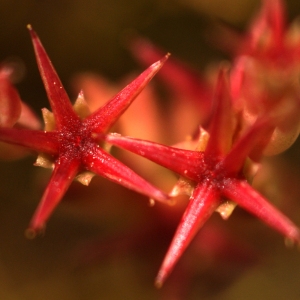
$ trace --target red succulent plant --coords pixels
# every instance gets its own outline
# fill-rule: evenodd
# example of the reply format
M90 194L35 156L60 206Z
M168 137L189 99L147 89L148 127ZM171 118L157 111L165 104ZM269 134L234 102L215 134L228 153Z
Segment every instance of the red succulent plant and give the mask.
M300 129L299 115L300 101L299 95L300 91L298 80L300 72L300 55L299 48L300 42L299 27L299 23L295 22L288 26L286 19L285 7L282 0L263 0L261 8L259 12L254 18L247 31L236 40L235 45L231 50L234 54L233 70L232 75L232 92L235 104L243 109L243 121L245 126L252 124L258 115L267 114L277 118L273 133L269 138L268 144L264 151L264 155L274 155L282 152L289 148L295 141L299 135ZM226 33L222 38L226 37Z
M289 28L286 21L284 4L282 0L263 0L260 12L255 16L246 33L242 34L218 26L219 30L216 38L211 37L217 44L230 51L233 57L231 76L232 78L230 92L232 96L235 110L241 113L240 123L242 128L247 128L254 123L257 117L263 114L270 115L277 119L273 126L275 130L264 138L264 143L268 145L262 151L260 145L254 149L250 155L254 160L262 154L270 156L278 154L289 148L296 140L300 131L299 114L300 106L298 77L300 73L300 56L299 47L300 43L299 24L295 21ZM210 81L214 81L217 73L212 70L210 80L196 72L181 62L172 58L159 75L170 88L174 99L180 98L186 109L190 104L189 117L185 120L190 123L196 113L199 121L205 129L209 122L211 114L211 96L214 91ZM135 58L144 65L155 61L162 53L161 49L147 40L139 37L135 37L130 40L130 48Z
M97 174L126 187L160 201L167 202L168 196L153 186L130 169L101 148L98 141L92 134L106 132L117 120L165 62L169 55L152 65L104 105L90 114L81 92L73 107L63 86L37 35L29 24L28 28L30 32L38 65L53 113L44 108L43 113L46 129L42 130L19 129L13 128L0 128L0 140L9 143L22 146L41 153L37 160L36 165L47 167L53 167L53 173L39 205L31 221L27 232L30 237L35 236L37 232L42 230L49 216L60 201L71 183L76 178L83 184L88 185L93 176Z
M38 157L34 165L53 168L52 176L26 232L29 238L42 231L49 217L75 179L87 186L94 175L99 175L132 190L164 203L170 203L169 199L182 193L191 196L156 278L156 285L160 288L170 274L178 261L198 232L216 210L223 219L228 219L237 204L241 207L279 232L288 240L294 243L300 243L300 229L274 206L250 184L263 155L274 155L282 152L291 146L300 133L300 92L298 79L300 72L300 36L298 23L289 29L286 24L284 7L281 0L263 0L262 9L252 23L248 32L236 39L232 49L233 61L230 73L222 66L211 80L203 78L177 60L168 61L160 75L170 88L174 101L167 118L159 118L150 88L144 102L123 120L125 134L139 131L138 135L148 131L142 138L159 140L164 135L163 144L107 133L165 63L169 55L163 56L162 51L147 40L137 37L131 40L130 47L136 58L146 65L153 64L107 102L103 103L103 98L111 94L112 89L105 81L100 89L95 79L85 77L79 81L87 87L88 102L81 91L73 106L47 54L34 30L28 26L35 52L36 59L52 110L42 109L45 126L44 130L40 130L40 124L31 111L21 100L16 90L9 80L8 71L0 67L0 147L2 151L8 145L17 152L11 152L13 158L24 155L24 148L38 152ZM176 173L181 177L168 195L152 185L106 151L106 142L124 149L154 162ZM140 244L152 243L161 225L167 232L173 223L168 217L151 228L149 238L146 231L138 229L132 238L126 238L127 249L136 250ZM167 142L165 131L158 129L168 123L174 125L175 135L191 127L193 131L196 123L202 126L190 140L172 146L162 145ZM146 165L132 160L131 165L158 178L156 170L152 172ZM208 251L215 252L218 246L228 247L228 243L216 236L219 243L212 244ZM184 125L178 127L179 115ZM8 158L8 152L2 152L1 156ZM16 146L24 147L20 152ZM169 180L164 176L164 184ZM210 83L216 81L215 86Z
M236 203L281 233L292 242L300 242L300 231L293 223L273 206L248 183L247 179L251 174L251 162L248 157L254 147L262 141L266 135L273 131L273 119L265 117L259 118L241 137L237 134L240 128L237 124L237 116L233 109L225 70L221 69L219 73L214 100L214 111L208 132L201 129L198 148L194 151L165 146L152 142L136 139L123 137L115 134L105 135L99 135L99 138L103 138L110 143L135 153L153 161L179 174L186 180L184 184L181 178L179 183L170 195L174 196L188 185L191 191L190 201L182 218L156 279L156 285L161 286L197 232L204 224L216 209L224 219L228 218Z

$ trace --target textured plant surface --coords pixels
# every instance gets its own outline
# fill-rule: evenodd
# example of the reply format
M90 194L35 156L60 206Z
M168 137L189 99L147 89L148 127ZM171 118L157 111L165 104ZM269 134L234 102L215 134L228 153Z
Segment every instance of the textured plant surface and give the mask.
M67 95L47 55L36 34L30 26L28 26L32 39L40 71L48 96L54 114L44 108L43 113L46 126L44 131L33 130L11 129L4 128L0 129L0 140L23 146L41 153L37 160L36 165L47 167L52 167L51 159L53 162L53 174L43 196L40 204L29 226L28 235L30 236L43 229L46 221L53 210L59 202L75 177L87 186L93 175L98 174L102 176L155 199L163 201L167 200L167 196L152 186L120 162L101 149L93 134L104 132L112 126L118 118L131 103L145 85L159 69L167 57L153 65L106 104L92 114L88 114L88 108L84 101L84 96L80 94L73 108ZM93 172L77 174L83 171Z
M207 220L215 210L219 211L224 219L228 218L233 208L233 204L226 199L232 200L280 232L294 242L300 243L300 233L297 227L270 204L247 183L243 169L247 157L257 143L269 132L273 122L259 119L250 127L248 131L231 146L235 132L233 116L231 105L225 79L224 70L221 69L217 84L215 100L216 106L208 133L201 132L198 145L199 151L195 151L173 148L141 140L128 139L113 135L106 137L107 141L150 159L172 170L193 182L183 185L182 179L171 195L175 195L187 185L192 185L192 192L189 204L185 212L157 277L156 284L160 286L199 229Z
M99 45L87 43L92 37L86 36L85 43L80 40L88 31L73 25L69 28L60 25L60 14L67 11L63 4L57 11L52 28L56 44L45 41L57 68L62 55L64 64L59 71L61 81L36 33L28 25L39 70L50 105L50 110L43 108L44 129L29 102L39 109L45 96L38 93L40 87L33 86L27 96L23 89L23 83L17 83L18 71L26 75L18 58L5 58L0 66L0 154L1 162L0 194L3 198L0 209L2 224L0 231L4 245L0 250L0 276L4 287L3 298L8 298L5 287L20 283L13 299L19 299L18 294L34 299L41 284L44 297L82 299L142 299L200 299L238 299L248 294L250 298L273 299L282 295L291 299L300 292L290 278L297 276L292 269L299 263L299 253L287 251L276 234L283 235L287 245L300 244L299 211L298 163L288 163L295 160L298 144L300 108L299 93L300 39L299 22L288 23L288 5L280 0L262 0L260 9L242 32L206 19L205 37L212 45L229 55L226 63L215 53L212 64L202 44L199 52L196 35L191 28L174 44L187 53L187 60L198 62L192 66L180 59L168 30L182 31L174 25L184 5L196 5L193 1L173 3L165 12L174 22L161 24L157 15L157 26L149 36L143 28L148 21L137 17L146 13L139 11L131 25L141 31L137 33L125 32L126 58L128 63L128 51L137 62L147 69L138 76L129 74L126 64L110 49L113 58L104 59L97 51ZM87 13L86 8L78 10L80 18L88 16L84 23L96 30L93 21L93 11L113 11L120 23L109 20L112 27L106 27L102 46L105 50L119 27L126 28L126 19L113 0L111 9L98 3ZM38 199L43 190L43 195L25 233L30 239L43 231L48 220L53 213L45 238L30 242L18 239L33 209L32 199ZM82 50L93 58L86 71L73 76L71 92L67 93L62 84L68 64L78 71L89 61ZM65 36L63 28L76 32L76 43L69 47L59 41ZM52 169L50 181L47 176L51 171L27 166L30 154L39 155L34 165ZM98 60L105 61L106 75L94 74ZM265 274L271 286L265 287L261 271L267 265L275 270ZM215 16L233 14L228 3L228 10L215 8ZM106 78L117 70L124 78L118 82ZM36 5L41 16L48 5L45 1ZM73 287L64 295L58 287L67 287L66 280ZM243 279L247 284L241 295L237 292ZM73 106L67 94L79 95ZM77 15L76 0L72 5L72 15ZM199 71L201 59L208 69ZM7 46L14 40L11 36L2 46ZM288 282L284 289L279 288L283 282ZM152 289L155 275L155 285L161 289ZM55 48L61 48L55 58ZM101 20L106 24L105 12ZM68 24L64 16L62 24ZM174 52L169 59L168 51ZM257 219L269 226L263 226Z

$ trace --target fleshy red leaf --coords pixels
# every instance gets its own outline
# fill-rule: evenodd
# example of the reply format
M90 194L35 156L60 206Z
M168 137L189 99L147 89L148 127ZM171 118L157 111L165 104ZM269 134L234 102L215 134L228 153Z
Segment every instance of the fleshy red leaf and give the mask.
M251 31L253 40L260 39L265 31L271 30L272 35L272 40L274 43L274 47L279 47L280 49L283 45L283 38L286 25L285 22L285 7L282 0L264 0L263 6L260 13L254 22L253 22Z
M31 221L28 229L26 235L30 238L37 236L35 235L44 229L45 223L55 208L61 200L65 193L68 188L72 182L79 170L80 164L80 160L74 160L70 161L67 157L60 157L56 163L53 173L38 207Z
M148 196L154 199L162 202L166 202L169 197L164 193L157 188L153 186L125 165L101 149L96 147L91 155L91 153L86 153L83 159L87 169L118 184L130 189Z
M25 147L38 152L44 152L48 154L58 154L58 150L57 133L55 132L49 132L34 130L25 130L27 129L20 130L12 128L0 128L0 139L1 141Z
M86 124L96 133L105 131L111 127L124 112L133 101L139 94L143 89L160 69L168 58L170 54L166 54L165 57L153 64L122 90L103 106L97 110L85 119L84 122Z
M300 243L300 232L296 225L292 222L276 208L272 205L262 196L256 191L245 181L239 181L234 179L227 182L223 190L223 194L230 199L236 202L240 206L260 219L268 225L276 230L282 234L286 237L294 242Z
M126 137L122 137L118 135L113 134L109 134L104 137L106 141L112 144L137 154L148 159L181 175L190 179L195 180L199 180L199 176L205 171L205 167L203 161L203 152L180 149L159 144L153 142L130 138Z
M228 80L226 71L224 68L220 68L219 72L216 86L214 99L215 105L212 117L210 124L209 131L210 136L205 152L208 155L223 156L227 153L230 148L232 143L233 121L233 114L230 96Z
M172 270L174 266L190 243L198 231L208 219L217 207L219 203L218 192L211 186L204 184L205 185L200 184L195 189L178 227L156 278L155 283L157 287L161 287L163 283Z
M69 128L71 124L75 123L79 121L79 117L75 113L72 106L68 96L53 66L46 52L37 35L32 28L31 25L27 25L29 30L34 48L37 62L44 85L47 93L48 97L55 119L57 128L61 129L62 127Z
M249 129L237 142L232 148L228 154L224 159L222 163L223 168L225 169L228 175L232 176L237 174L242 169L246 159L255 147L263 141L266 136L270 136L274 129L274 126L265 119L258 119ZM260 156L263 151L264 147L261 147L261 151Z

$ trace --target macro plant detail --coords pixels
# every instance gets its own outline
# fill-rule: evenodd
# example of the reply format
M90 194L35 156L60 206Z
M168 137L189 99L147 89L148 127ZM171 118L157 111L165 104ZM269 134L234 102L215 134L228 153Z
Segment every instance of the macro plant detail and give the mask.
M249 126L259 114L270 114L277 119L275 129L271 136L267 146L264 150L264 155L274 155L282 152L289 148L295 141L298 137L300 128L299 119L300 104L299 97L299 63L300 59L299 50L300 41L299 28L297 21L289 25L287 25L285 7L283 1L279 0L272 1L268 0L264 0L260 11L250 25L248 31L243 35L238 37L232 47L233 63L232 81L233 97L236 106L243 107L243 112L244 126Z
M102 149L93 135L100 132L104 132L109 129L161 67L168 56L167 54L163 59L152 65L138 77L102 107L90 115L82 93L80 93L73 108L67 95L37 35L29 24L28 28L30 32L39 68L53 112L43 109L43 114L46 127L44 131L38 130L7 128L0 128L0 140L34 150L41 154L36 161L36 165L47 167L53 167L53 172L51 178L27 231L27 236L32 237L42 230L48 217L62 198L71 183L76 177L83 184L88 185L93 176L97 174L126 187L146 195L156 200L164 202L168 199L167 195L153 186L119 161Z
M300 84L300 36L299 23L287 24L284 3L280 0L262 0L262 8L250 24L247 31L241 34L227 28L214 33L213 38L220 48L230 53L231 61L221 63L207 74L201 74L172 56L144 37L133 35L127 41L127 45L134 58L147 69L116 94L120 89L102 78L87 73L80 75L75 88L81 87L78 97L73 106L36 32L28 25L40 74L49 100L52 112L43 107L44 129L32 110L22 101L10 78L11 70L0 65L0 157L7 160L21 158L33 151L39 154L35 165L53 169L52 175L26 232L27 237L32 238L43 232L46 222L69 188L74 179L87 186L96 174L140 194L163 203L153 208L155 219L151 224L146 217L141 226L129 232L123 232L115 239L108 238L101 257L114 255L112 248L118 248L117 254L133 252L138 253L142 247L153 250L161 240L167 240L171 231L173 237L155 279L155 287L161 287L174 270L177 276L172 283L182 279L177 273L183 270L188 273L188 268L182 268L183 254L194 248L193 254L206 250L219 261L230 259L245 268L256 262L257 257L245 249L229 235L215 225L210 228L213 212L219 213L222 219L227 220L238 206L285 237L287 244L300 244L300 229L283 212L281 205L271 203L272 199L252 183L259 170L264 168L264 158L282 153L292 146L300 132ZM158 103L164 95L156 92L150 82L156 74L171 95L165 103ZM179 291L193 275L196 268L176 287ZM112 145L125 150L112 155L108 152ZM124 113L139 95L135 110ZM189 201L186 207L178 199L181 195ZM166 188L175 176L177 181L170 190ZM98 193L91 191L92 197L100 197ZM94 260L92 255L84 261ZM146 175L153 184L144 179ZM239 252L240 257L233 257Z
M251 125L259 115L268 114L275 118L274 130L263 142L268 146L263 148L264 153L260 153L262 147L254 148L250 156L255 160L262 155L270 156L281 153L290 147L298 137L300 128L299 123L299 114L300 108L298 79L299 75L299 45L300 41L299 30L299 25L296 21L288 27L286 23L284 3L280 0L263 0L261 10L254 19L246 33L240 34L226 28L217 32L215 40L218 45L231 53L232 59L230 77L230 91L234 109L240 113L240 125L245 129ZM182 101L193 102L193 107L197 107L199 123L206 129L212 112L211 100L214 90L214 85L208 77L197 72L178 60L171 58L166 64L159 76L175 95L180 95ZM163 50L145 38L135 36L129 40L129 48L136 59L144 66L153 62L161 56Z
M190 152L197 139L179 144L189 150L168 147L144 140L124 137L114 134L106 136L105 140L115 145L149 159L175 172L182 177L169 195L174 196L183 191L191 195L190 202L179 225L156 279L156 285L161 286L188 245L197 231L215 210L221 213L221 217L228 218L234 208L234 204L229 199L250 212L281 233L293 242L299 243L299 229L247 183L255 174L255 170L263 157L278 154L288 149L295 141L299 134L299 31L297 22L287 29L283 2L265 0L261 10L251 25L248 33L239 36L228 32L221 38L221 42L228 38L234 42L232 48L233 58L227 88L221 71L216 71L216 88L210 86L203 76L196 74L178 61L170 59L160 76L173 92L185 95L192 103L205 97L203 105L205 118L199 118L201 126L205 127L200 129L197 151ZM134 37L129 44L134 57L144 65L153 61L162 53L161 49L147 40L139 37ZM219 107L206 99L211 99L214 92L217 97L226 92L230 98L230 109L224 104ZM222 150L222 143L227 144L227 151ZM206 146L207 135L210 140ZM233 148L229 152L228 144Z
M208 132L201 128L197 147L195 151L166 146L152 142L130 138L122 137L116 134L111 134L104 137L107 142L133 152L157 163L177 173L181 176L179 183L169 195L174 196L187 190L186 186L190 186L191 194L190 200L178 227L156 279L156 286L161 286L197 232L205 223L214 211L218 211L225 220L231 215L235 203L237 204L281 233L292 242L300 243L300 231L292 222L273 206L247 182L247 177L253 176L254 168L248 157L252 150L273 128L273 120L266 118L259 118L242 136L235 140L237 127L229 95L229 88L226 79L225 70L221 69L218 77L214 102L215 106ZM184 177L188 181L183 185Z

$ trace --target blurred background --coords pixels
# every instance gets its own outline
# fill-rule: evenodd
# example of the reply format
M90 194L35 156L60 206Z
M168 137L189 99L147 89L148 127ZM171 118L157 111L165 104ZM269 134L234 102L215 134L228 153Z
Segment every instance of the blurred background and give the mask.
M160 291L154 288L153 282L183 209L184 205L173 212L158 205L150 209L147 199L100 178L95 178L88 188L75 182L49 221L45 235L34 240L26 240L24 232L50 176L50 171L33 167L35 155L16 161L0 161L0 299L52 299L219 299L300 299L299 273L300 269L300 253L295 249L286 249L281 236L238 208L226 223L215 214L179 263L164 287ZM130 73L142 70L125 47L124 39L129 33L136 32L148 38L164 49L201 72L213 64L229 58L208 40L209 29L218 22L225 23L239 30L245 29L249 21L260 6L260 1L254 0L132 0L128 1L76 0L0 0L0 61L15 59L22 66L16 85L24 102L29 103L40 116L40 108L49 107L46 95L39 75L26 25L31 24L38 34L72 100L76 99L76 90L72 81L77 74L88 71L100 74L112 82L117 82ZM299 151L300 143L296 142L293 147L281 156L267 160L259 182L260 189L296 223L300 226ZM289 20L296 18L300 13L300 2L291 0L286 2Z

